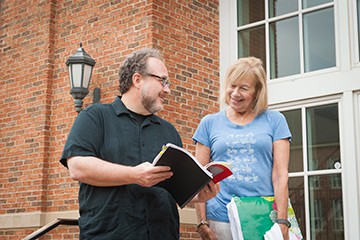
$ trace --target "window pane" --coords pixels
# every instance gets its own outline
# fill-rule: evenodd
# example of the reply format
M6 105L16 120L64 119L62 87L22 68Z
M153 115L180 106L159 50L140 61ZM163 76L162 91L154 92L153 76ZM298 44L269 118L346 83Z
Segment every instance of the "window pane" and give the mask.
M335 177L336 178L341 179L341 174L329 174L331 175L311 176L309 178L309 202L310 218L311 240L344 240L343 214L342 189L340 188L333 188L331 185L331 178Z
M290 129L292 136L292 138L290 146L290 155L289 168L289 172L302 172L304 171L303 166L303 149L302 144L303 146L302 137L301 112L301 109L295 109L297 110L285 111L281 112L283 113L286 119Z
M322 69L336 66L335 44L334 15L333 8L329 8L323 10L312 12L304 15L304 46L305 68L305 72L307 72Z
M300 73L300 57L298 17L297 17L287 19L271 23L270 26L270 56L271 64L270 69L271 73L270 75L271 79L292 75Z
M296 218L298 222L302 234L304 237L306 233L305 214L305 210L304 189L304 182L303 177L293 177L289 178L289 197L295 213Z
M244 57L253 56L259 58L263 61L264 67L266 66L266 60L265 39L265 25L258 27L245 30L238 32L238 57Z
M319 5L326 3L333 2L332 0L303 0L303 6L304 10L306 8L308 8Z
M307 132L308 166L309 170L336 169L341 169L340 152L339 134L339 130L338 107L336 103L331 105L323 106L311 108L307 109Z
M280 16L280 15L292 12L297 11L298 7L298 0L269 0L269 16L272 17Z
M266 19L265 18L265 11L264 0L238 0L237 3L237 22L238 26L240 26Z

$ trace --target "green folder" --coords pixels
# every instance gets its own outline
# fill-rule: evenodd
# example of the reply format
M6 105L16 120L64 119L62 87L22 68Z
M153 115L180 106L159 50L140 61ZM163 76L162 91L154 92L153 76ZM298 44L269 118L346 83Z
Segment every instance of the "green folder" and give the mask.
M241 229L243 236L244 240L264 240L264 235L273 225L277 218L277 214L274 205L274 196L264 197L241 197L233 196L234 201L236 205L237 210L240 221ZM296 219L294 211L291 204L289 199L288 208L288 219L292 225L290 231L294 233L297 237L297 239L303 239L298 223Z
M273 226L273 222L270 217L271 212L274 211L273 208L274 198L272 197L268 198L264 197L244 197L240 198L238 197L234 197L235 202L237 206L239 216L241 224L242 233L243 233L244 240L254 240L263 239L264 234Z

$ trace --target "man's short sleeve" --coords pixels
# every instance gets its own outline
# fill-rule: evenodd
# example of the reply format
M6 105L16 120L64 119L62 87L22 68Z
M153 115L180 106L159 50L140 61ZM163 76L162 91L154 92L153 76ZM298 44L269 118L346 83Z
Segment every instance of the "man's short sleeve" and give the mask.
M100 112L97 108L93 106L89 108L81 111L75 121L72 127L65 145L61 158L60 162L67 168L67 159L74 156L96 156L103 137L102 134L101 128Z

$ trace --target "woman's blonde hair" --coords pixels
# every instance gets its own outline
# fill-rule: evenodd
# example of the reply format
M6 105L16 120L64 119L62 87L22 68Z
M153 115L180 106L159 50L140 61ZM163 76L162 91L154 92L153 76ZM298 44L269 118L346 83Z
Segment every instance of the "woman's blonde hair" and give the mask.
M253 108L253 112L257 115L265 111L268 107L268 96L267 91L266 76L265 71L263 67L262 60L254 57L245 57L239 59L232 64L228 69L225 78L225 86L223 90L223 99L226 104L230 103L229 102L229 96L226 95L226 90L229 84L237 84L241 83L244 79L249 78L253 79L255 82L255 100Z

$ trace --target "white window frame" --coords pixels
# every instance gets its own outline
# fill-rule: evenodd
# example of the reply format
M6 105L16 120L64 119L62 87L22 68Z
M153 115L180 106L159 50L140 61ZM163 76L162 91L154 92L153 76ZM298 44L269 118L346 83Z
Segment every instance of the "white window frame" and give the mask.
M288 177L302 177L322 174L341 173L342 177L343 204L344 218L344 231L345 239L360 239L359 220L360 212L359 203L360 195L359 188L360 176L356 173L360 172L360 166L354 161L348 161L345 159L356 159L356 152L359 159L360 159L360 151L356 151L356 145L358 150L360 148L360 144L358 140L355 146L355 136L360 139L359 131L346 127L350 124L353 124L352 119L354 119L355 112L357 112L357 126L359 126L360 112L360 91L354 96L351 92L347 92L342 95L335 95L317 99L312 99L273 105L270 106L271 109L275 109L281 111L285 111L297 109L301 109L302 113L302 123L306 122L306 109L310 107L326 105L334 103L338 103L339 109L339 126L341 157L341 169L321 170L290 173ZM311 239L309 208L309 181L307 177L304 180L305 215L307 232L302 234L308 239ZM306 130L303 125L303 141L305 147L306 140ZM306 157L304 157L304 170L308 169ZM303 156L307 156L306 146L303 150ZM354 196L354 192L355 190L358 194ZM353 111L353 109L357 109L357 111Z
M358 31L358 18L360 18L360 16L357 16L357 0L350 0L349 3L349 10L350 16L348 21L349 21L350 34L351 48L350 55L351 53L352 64L350 64L354 67L360 67L360 52L359 54L360 49L359 48L360 34Z
M311 226L310 217L310 200L309 177L314 176L318 176L332 174L341 174L343 177L343 168L337 169L315 170L309 170L308 164L307 141L306 114L306 109L313 107L327 105L337 103L339 110L339 121L340 119L341 99L341 95L336 95L318 99L306 100L295 102L275 105L271 105L269 109L275 109L279 111L287 111L297 109L301 109L302 123L302 131L303 153L303 172L299 172L289 173L289 177L303 177L304 183L305 214L306 222L306 232L301 233L308 239L311 239L311 230L316 231L320 229L313 229L313 226ZM340 147L341 150L343 144L342 142L340 122L339 123ZM346 238L346 234L344 230L345 240ZM346 224L344 220L344 225ZM345 210L344 213L345 216Z
M272 108L280 110L291 110L291 108L300 108L305 104L310 104L323 105L325 101L337 99L339 103L339 125L342 163L341 164L342 176L344 219L344 229L345 239L360 239L360 173L360 163L360 138L360 79L359 81L360 71L359 56L355 56L354 53L358 53L356 44L358 40L356 10L356 0L334 0L335 34L337 50L337 67L335 68L321 70L274 80L268 83L269 97L269 103ZM236 0L219 0L220 37L220 94L221 98L223 94L223 80L227 69L237 58ZM223 109L227 106L220 102L220 108ZM308 208L308 203L305 203L305 207ZM309 182L304 182L305 187ZM306 215L306 220L310 217ZM305 200L309 197L305 196Z
M359 89L359 81L353 76L360 76L360 64L349 78L343 72L354 70L353 59L356 57L348 58L354 55L354 43L350 46L349 42L355 42L350 40L350 34L356 26L350 28L349 25L349 1L357 1L355 0L341 0L341 5L339 0L334 0L335 31L336 49L337 67L299 74L273 80L269 82L269 103L280 103L286 101L295 101L308 98L318 97L341 93L350 89ZM220 30L220 79L224 79L227 68L237 59L237 37L236 0L221 0L219 8ZM220 97L222 97L224 87L221 80L220 85ZM221 108L227 107L221 101L220 103ZM269 65L269 60L266 61Z

